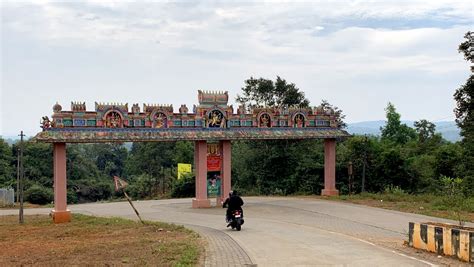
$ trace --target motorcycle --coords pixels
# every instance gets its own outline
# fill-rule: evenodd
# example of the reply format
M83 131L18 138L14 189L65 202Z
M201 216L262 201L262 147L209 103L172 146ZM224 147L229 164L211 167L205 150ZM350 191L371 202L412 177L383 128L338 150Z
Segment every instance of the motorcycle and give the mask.
M242 215L242 210L236 210L232 212L232 216L230 221L229 224L230 225L232 229L237 229L235 230L239 231L241 230L241 226L244 224L243 213Z

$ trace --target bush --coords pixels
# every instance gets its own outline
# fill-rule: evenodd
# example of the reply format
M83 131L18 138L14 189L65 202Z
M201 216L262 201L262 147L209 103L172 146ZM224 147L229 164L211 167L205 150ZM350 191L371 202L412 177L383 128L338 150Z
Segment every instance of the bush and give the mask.
M142 174L137 176L132 176L130 180L129 179L129 184L125 190L131 197L135 199L139 199L152 198L153 196L153 189L155 181L155 178L150 175L146 174ZM118 194L122 194L121 192Z
M29 189L25 191L25 200L33 204L38 204L42 205L50 203L53 201L53 193L52 189L36 184L32 185Z
M474 197L470 197L465 200L466 211L469 212L474 213Z
M463 215L464 211L468 209L468 204L465 200L465 196L463 192L464 191L463 184L463 179L459 178L453 178L445 176L441 176L441 181L443 185L443 193L444 195L442 199L442 203L446 207L448 207L451 212L456 216L459 222L459 225L464 225L464 221L465 219Z
M390 185L385 187L384 192L386 194L391 194L399 196L404 196L408 194L402 189L398 186L397 186Z
M195 177L189 174L188 175L184 175L181 179L175 181L171 195L171 197L176 198L194 197L195 195Z
M73 204L78 203L78 198L77 193L72 190L68 190L67 193L67 203L69 204Z
M74 188L75 193L70 195L68 201L74 202L75 201L81 203L101 200L108 199L112 196L113 190L113 186L112 182L102 181L78 180L80 181L74 181L71 183L71 187Z

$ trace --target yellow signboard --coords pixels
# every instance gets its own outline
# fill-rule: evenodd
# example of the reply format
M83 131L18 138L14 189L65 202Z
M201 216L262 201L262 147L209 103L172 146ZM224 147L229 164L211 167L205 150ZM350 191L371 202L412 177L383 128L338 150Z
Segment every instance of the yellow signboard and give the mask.
M178 164L178 179L180 179L182 175L183 174L187 173L191 173L192 171L192 166L191 164L179 163Z

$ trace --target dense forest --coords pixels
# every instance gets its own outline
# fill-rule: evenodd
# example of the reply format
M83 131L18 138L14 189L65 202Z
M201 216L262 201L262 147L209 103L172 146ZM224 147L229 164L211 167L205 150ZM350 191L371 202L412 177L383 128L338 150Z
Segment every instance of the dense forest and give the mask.
M415 194L422 193L443 194L443 177L459 178L461 188L465 196L474 197L474 127L473 100L474 95L473 74L466 83L456 90L454 97L457 104L455 111L457 124L461 129L462 141L454 143L446 141L437 132L434 124L426 120L418 120L413 129L401 122L401 116L390 102L385 109L387 123L381 130L381 136L356 135L345 140L338 140L336 173L337 187L343 195L349 193L349 181L348 168L351 161L353 172L352 192L381 192L394 189ZM67 144L68 203L96 201L116 197L112 177L117 174L129 182L127 190L132 197L143 199L165 197L186 197L194 195L194 178L190 175L178 180L176 171L177 163L193 163L194 147L192 142L167 142L161 143L105 144ZM282 140L276 141L240 141L232 143L232 186L246 195L271 195L320 194L324 181L324 152L322 140ZM25 189L26 199L31 202L43 204L51 202L53 197L52 145L27 141L24 144L24 166L26 181ZM309 101L295 85L277 77L276 81L251 78L246 81L236 101L249 107L309 106ZM0 138L0 188L16 188L18 142L11 146ZM472 60L469 40L459 45L459 52L464 53L466 60ZM339 127L345 127L343 111L323 101L322 106L333 108L339 116Z

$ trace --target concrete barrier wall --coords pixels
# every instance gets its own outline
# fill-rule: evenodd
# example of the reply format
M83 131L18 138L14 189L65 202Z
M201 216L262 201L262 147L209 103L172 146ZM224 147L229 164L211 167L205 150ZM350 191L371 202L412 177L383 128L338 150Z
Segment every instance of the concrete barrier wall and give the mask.
M0 188L0 206L12 206L15 204L14 193L14 189L10 189Z
M415 223L411 222L409 224L409 246L439 254L441 255L454 256L463 261L470 262L474 262L474 230L459 228L455 225L445 224Z

